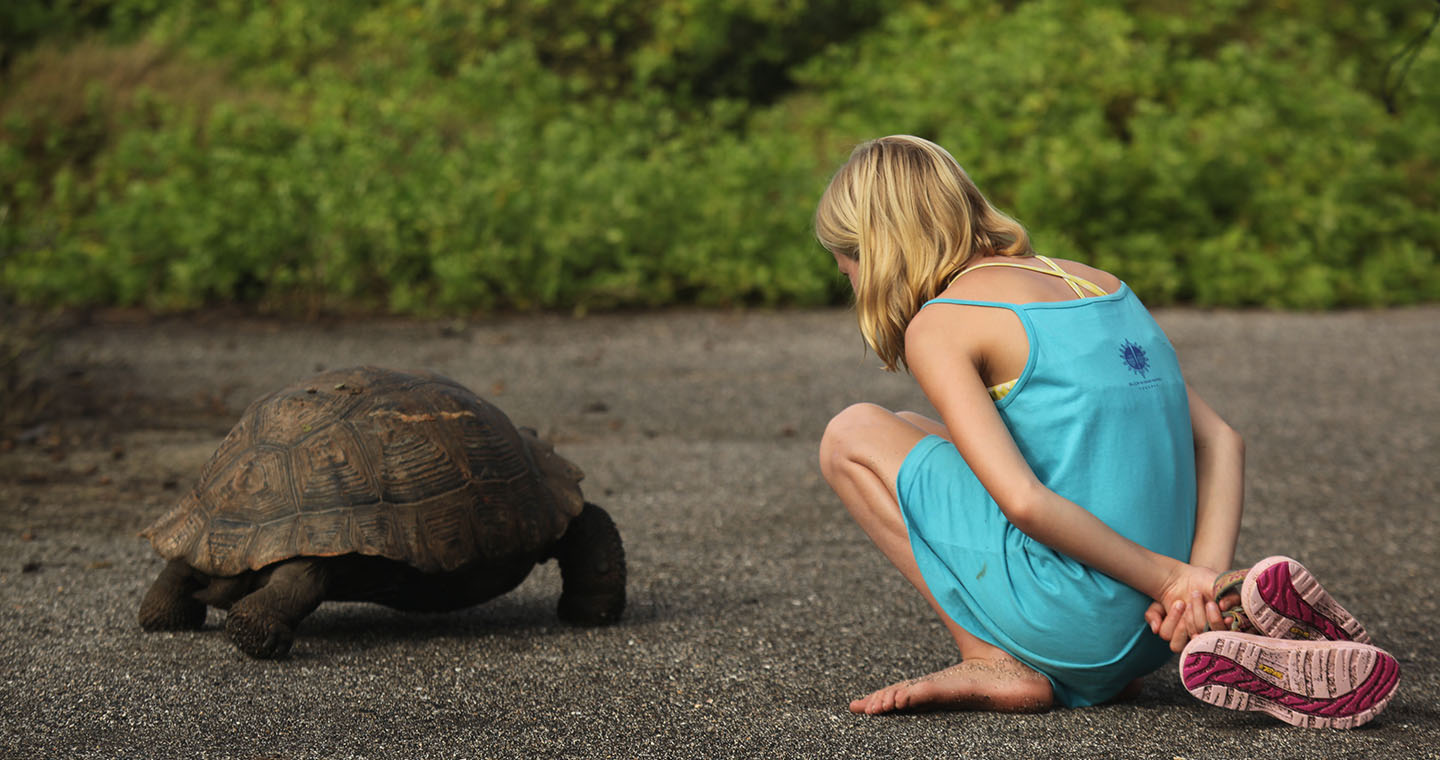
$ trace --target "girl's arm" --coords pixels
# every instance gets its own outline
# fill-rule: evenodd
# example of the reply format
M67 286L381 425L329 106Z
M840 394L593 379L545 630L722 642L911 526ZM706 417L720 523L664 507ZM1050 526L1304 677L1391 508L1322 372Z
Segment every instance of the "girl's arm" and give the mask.
M1197 499L1196 530L1190 558L1190 565L1210 570L1217 575L1231 567L1243 509L1244 444L1239 434L1231 428L1187 385L1196 459ZM1156 601L1144 614L1153 632L1171 639L1176 637L1176 622L1166 623L1169 616L1162 603ZM1226 617L1219 622L1211 622L1212 628L1220 628L1230 622Z
M1187 387L1194 439L1198 493L1195 537L1190 558L1191 564L1215 570L1217 574L1230 569L1239 532L1244 498L1244 444L1242 438L1191 389Z
M1094 515L1041 484L1030 468L995 408L980 373L987 336L1002 332L983 329L984 321L1016 317L1007 311L982 307L948 307L981 310L966 326L978 329L955 330L953 321L943 317L938 309L917 313L906 332L906 363L942 419L955 446L1011 523L1029 536L1146 594L1171 610L1160 633L1177 648L1192 634L1219 620L1218 607L1208 601L1215 575L1211 569L1199 568L1149 550L1117 533Z

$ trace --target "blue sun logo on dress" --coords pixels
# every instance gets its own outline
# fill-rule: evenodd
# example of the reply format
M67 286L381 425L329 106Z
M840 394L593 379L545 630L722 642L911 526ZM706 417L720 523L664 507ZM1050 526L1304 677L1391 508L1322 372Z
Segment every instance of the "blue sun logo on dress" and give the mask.
M1120 348L1120 354L1123 361L1130 370L1142 377L1146 376L1150 367L1150 362L1143 348L1127 339L1122 344Z

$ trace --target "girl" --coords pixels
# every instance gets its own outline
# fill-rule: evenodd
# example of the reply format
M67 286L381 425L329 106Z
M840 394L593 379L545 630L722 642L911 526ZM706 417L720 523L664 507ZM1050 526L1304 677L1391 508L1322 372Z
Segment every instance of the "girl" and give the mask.
M941 147L916 137L891 136L860 145L825 190L815 217L816 234L853 287L861 333L888 370L908 369L941 419L857 403L831 420L819 447L823 474L864 531L937 612L961 651L959 665L893 685L851 703L852 711L870 714L925 707L1026 711L1093 704L1115 698L1199 633L1227 622L1213 598L1212 584L1232 560L1242 509L1243 446L1240 437L1185 384L1171 344L1134 294L1112 274L1084 265L1037 256L1020 224L992 208L957 162Z

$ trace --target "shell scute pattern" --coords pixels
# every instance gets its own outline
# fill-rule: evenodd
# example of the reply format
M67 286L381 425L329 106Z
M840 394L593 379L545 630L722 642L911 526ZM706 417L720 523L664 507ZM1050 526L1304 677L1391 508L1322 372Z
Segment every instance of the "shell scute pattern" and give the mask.
M210 485L201 495L201 500L210 512L220 515L232 515L254 522L263 523L292 516L295 512L294 496L290 484L289 452L267 446L259 446L252 449L248 457L237 458L230 467L217 472Z
M295 546L299 524L293 519L282 519L257 525L255 535L245 556L252 558L260 558L274 556L292 556L289 547ZM244 563L247 565L254 564L254 560Z
M503 489L513 488L512 483L532 468L516 436L515 441L500 440L483 427L477 425L474 429L466 430L462 444L468 454L466 466L472 473L476 481L488 487Z
M370 446L368 440L355 434L348 424L338 424L329 427L311 439L306 446L296 447L291 453L291 464L300 513L322 511L338 507L354 507L377 504L382 501L378 479L368 463L377 461L382 453L378 446Z
M202 468L197 481L197 489L207 489L212 487L218 474L232 466L235 459L251 446L249 415L248 411L229 432L222 441L216 452Z
M182 556L190 553L190 546L185 542L199 535L204 530L208 516L201 510L196 493L192 491L184 496L174 507L144 531L142 535L150 537L154 548L162 556L168 558Z
M472 492L467 491L462 493L448 493L438 496L426 503L418 504L413 510L417 520L417 526L424 536L421 545L428 546L443 567L445 557L466 557L475 555L477 547L477 535L482 534L481 526L476 523L472 507L474 501ZM489 556L504 556L503 547L486 546L483 553Z
M380 444L380 461L384 466L379 474L381 499L387 503L406 504L421 501L434 494L453 491L464 487L468 481L467 473L468 467L461 468L443 441L438 439L454 434L448 426L420 423L395 422L376 425L375 435Z
M399 519L390 505L377 504L351 509L351 525L354 536L355 553L390 557L404 555L405 537L401 530Z
M252 406L246 415L254 422L251 437L254 443L286 447L301 445L309 438L351 415L356 407L365 402L365 388L342 382L327 387L326 383L301 384L283 389Z
M210 559L209 561L224 562L228 557L241 553L247 549L256 531L256 526L254 522L223 518L211 519L201 546Z
M295 549L296 554L308 556L331 556L349 551L353 544L350 526L350 512L344 508L322 512L313 512L300 515L295 522L296 526Z
M215 575L232 575L293 557L360 553L398 559L426 572L455 569L479 555L494 559L532 551L556 540L584 504L578 488L581 471L554 455L564 465L534 461L530 445L501 411L443 376L364 368L332 371L280 390L252 403L204 468L198 485L145 533L166 559L185 558L193 567Z

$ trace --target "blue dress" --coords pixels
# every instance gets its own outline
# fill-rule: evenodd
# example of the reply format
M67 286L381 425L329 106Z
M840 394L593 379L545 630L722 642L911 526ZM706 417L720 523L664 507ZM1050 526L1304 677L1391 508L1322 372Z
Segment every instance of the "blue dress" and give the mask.
M1020 318L1029 341L1029 356L1024 372L996 406L1030 467L1045 486L1091 512L1118 533L1159 554L1187 561L1194 534L1197 495L1192 431L1185 385L1173 347L1138 298L1124 284L1112 294L1066 301L1017 304L937 298L924 305L946 303L1008 309ZM955 622L977 637L1006 651L1050 679L1058 704L1086 706L1114 697L1130 681L1162 666L1171 654L1167 642L1152 634L1142 615L1151 601L1143 594L1027 536L1009 522L950 441L929 435L909 451L897 477L897 492L915 558L932 594Z

